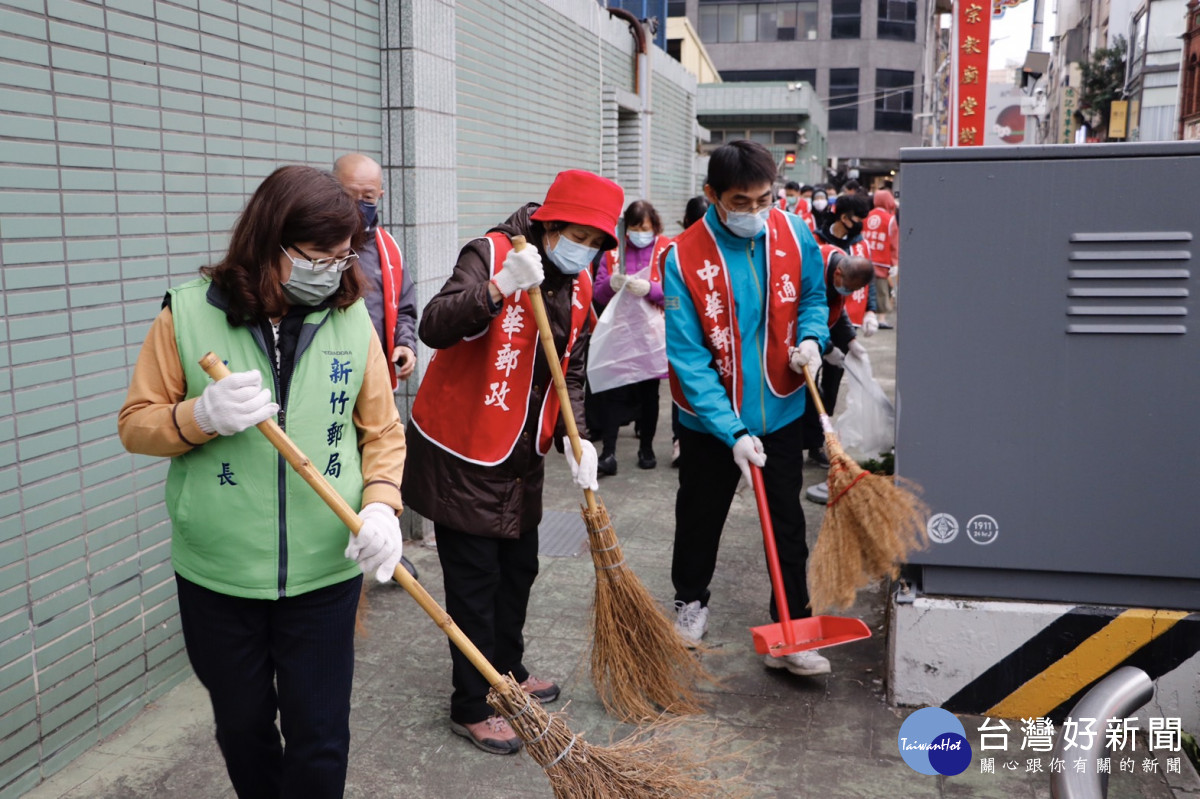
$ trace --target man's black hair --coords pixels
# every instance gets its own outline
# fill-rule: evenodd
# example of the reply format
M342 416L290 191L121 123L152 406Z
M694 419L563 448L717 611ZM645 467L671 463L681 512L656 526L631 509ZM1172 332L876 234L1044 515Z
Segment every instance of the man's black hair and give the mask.
M858 180L854 179L851 179L845 183L843 188L845 192L852 191L856 192L860 191L862 187Z
M718 197L729 189L740 188L773 183L777 173L775 159L763 145L744 139L740 139L718 147L710 154L706 183L711 186Z
M837 198L836 207L836 212L839 217L848 215L852 215L862 220L871 212L872 208L870 199L864 194L854 194L852 195L842 195Z
M801 194L807 192L811 193L815 191L814 186L807 184L803 184L799 190Z
M801 185L796 181L789 181L784 186L785 190L790 190L799 192L802 191Z

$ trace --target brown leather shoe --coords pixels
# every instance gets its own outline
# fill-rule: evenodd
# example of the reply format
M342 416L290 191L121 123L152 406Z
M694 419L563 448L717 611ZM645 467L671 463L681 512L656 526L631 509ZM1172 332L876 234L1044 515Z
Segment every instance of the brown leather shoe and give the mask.
M469 740L478 748L488 753L505 755L516 754L523 744L515 732L503 717L495 715L479 722L467 724L460 724L451 720L450 728L453 732Z
M557 700L560 695L560 687L556 684L531 675L519 685L527 694L533 697L543 704L551 703Z

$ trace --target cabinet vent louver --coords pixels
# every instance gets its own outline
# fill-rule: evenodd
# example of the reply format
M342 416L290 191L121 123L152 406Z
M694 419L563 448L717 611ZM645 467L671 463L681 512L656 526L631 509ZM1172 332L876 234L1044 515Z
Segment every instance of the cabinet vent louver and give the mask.
M1069 242L1082 246L1069 252L1072 267L1068 273L1067 332L1071 334L1153 334L1180 335L1186 333L1187 301L1189 290L1192 233L1184 231L1137 232L1072 233Z

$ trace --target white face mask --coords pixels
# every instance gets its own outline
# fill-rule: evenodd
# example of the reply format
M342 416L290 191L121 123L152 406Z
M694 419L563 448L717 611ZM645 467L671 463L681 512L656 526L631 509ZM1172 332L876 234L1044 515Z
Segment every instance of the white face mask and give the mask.
M725 226L737 236L748 239L756 237L762 233L766 226L770 210L769 208L756 213L732 211L721 206L726 213Z
M828 204L827 200L823 199L812 200L812 206L814 210L819 211L823 211L827 208Z
M630 243L637 248L643 248L649 246L655 241L656 235L653 231L631 231L627 234Z
M599 253L598 249L585 246L569 239L564 234L560 233L558 239L554 246L546 251L551 261L566 275L575 275L587 268Z

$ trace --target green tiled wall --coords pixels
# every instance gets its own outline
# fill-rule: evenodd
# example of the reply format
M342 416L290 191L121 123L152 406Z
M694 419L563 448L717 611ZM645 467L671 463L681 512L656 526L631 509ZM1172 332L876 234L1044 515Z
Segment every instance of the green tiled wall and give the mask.
M218 254L249 192L278 164L299 162L326 167L343 151L381 151L379 5L365 0L164 0L37 0L0 0L0 466L0 797L17 796L114 730L186 673L169 559L169 529L163 502L164 462L125 454L116 435L116 417L142 340L168 286L187 280Z

